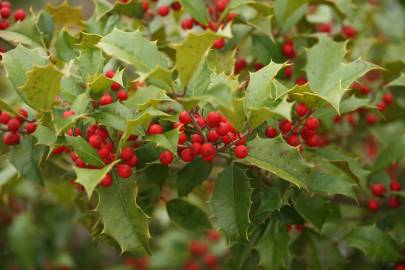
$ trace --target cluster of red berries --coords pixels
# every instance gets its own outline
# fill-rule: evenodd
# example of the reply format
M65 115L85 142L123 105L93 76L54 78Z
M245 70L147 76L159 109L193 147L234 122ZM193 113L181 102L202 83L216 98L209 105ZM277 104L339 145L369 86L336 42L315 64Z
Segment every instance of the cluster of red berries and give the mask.
M391 92L387 92L385 93L384 93L381 99L377 104L377 107L379 111L384 111L393 103L394 99L394 97ZM361 84L357 82L354 82L351 87L354 90L362 94L366 95L371 93L372 91L372 89L368 86L364 84Z
M15 145L20 144L21 134L30 134L34 133L37 127L37 123L34 121L28 121L28 112L23 109L19 109L19 115L14 117L9 113L4 111L0 111L0 131L4 131L3 140L4 145Z
M297 122L295 123L285 119L279 121L279 129L284 138L290 146L299 147L301 144L300 136L303 141L304 141L307 146L312 147L319 147L324 145L327 143L325 138L324 138L316 133L320 125L319 121L317 118L310 116L311 112L310 111L305 104L301 103L296 105L295 112L297 116ZM272 126L268 126L265 132L266 137L270 138L274 138L278 136L279 132L276 128Z
M192 240L189 244L189 251L191 258L184 265L184 270L194 270L207 269L205 268L212 269L218 269L220 266L220 261L218 257L209 252L209 244L203 241ZM219 232L211 230L207 234L209 242L216 242L220 240L221 236Z
M13 13L12 8L12 4L8 1L1 1L0 4L0 30L5 30L9 28L10 24L9 19L12 15ZM14 18L15 22L22 21L26 18L26 14L27 15L25 11L21 9L17 9L19 10L14 11Z
M236 131L226 117L217 112L210 112L205 118L196 113L191 113L184 111L180 113L178 122L174 123L173 128L179 128L180 132L178 144L178 153L181 159L185 162L191 162L195 157L200 156L205 161L209 162L213 161L216 156L219 152L224 152L229 149L233 149L234 155L238 158L245 158L248 154L248 149L245 145L247 139L246 136ZM162 164L169 165L173 160L173 154L169 151L165 151L160 154L160 160ZM164 132L163 128L160 124L154 123L148 129L148 134L160 134Z
M135 270L147 270L149 267L149 261L147 257L143 257L138 259L132 258L131 259L130 257L125 259L124 265L129 268Z
M111 91L106 93L99 99L98 103L101 107L102 106L108 105L114 102L114 98L115 96L115 100L124 101L128 99L128 93L119 83L115 82L113 82L111 86ZM112 79L115 75L115 71L113 70L108 70L105 74L106 78Z
M287 224L286 227L287 228L287 232L291 232L293 229L293 225L295 230L295 231L299 233L303 232L305 228L305 225L303 224Z
M367 203L368 209L373 212L377 212L380 208L380 198L384 198L387 192L385 185L382 183L374 183L370 185L370 190L374 198L369 199ZM400 199L397 195L391 194L388 200L388 206L391 208L399 208L400 206ZM401 190L401 183L397 181L393 180L392 180L389 186L390 191L393 192L397 192Z

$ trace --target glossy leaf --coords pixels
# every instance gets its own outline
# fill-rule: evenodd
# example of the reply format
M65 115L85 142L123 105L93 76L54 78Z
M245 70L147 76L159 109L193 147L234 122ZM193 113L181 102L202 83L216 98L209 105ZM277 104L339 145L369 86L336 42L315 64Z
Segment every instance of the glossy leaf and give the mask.
M202 184L209 176L213 167L211 163L205 162L199 158L193 161L185 166L178 172L177 183L177 189L180 196L186 196L196 187Z
M72 146L74 150L80 158L84 162L89 165L98 166L104 166L104 164L97 152L86 140L79 136L76 137L72 136L67 136L66 139L68 143Z

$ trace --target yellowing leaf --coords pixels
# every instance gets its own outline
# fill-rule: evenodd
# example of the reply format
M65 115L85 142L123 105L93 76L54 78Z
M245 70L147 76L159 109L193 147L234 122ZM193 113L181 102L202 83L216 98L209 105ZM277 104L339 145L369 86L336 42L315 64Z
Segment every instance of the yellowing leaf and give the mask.
M77 27L81 28L84 24L83 25L83 20L82 9L79 7L74 7L69 4L68 1L65 0L61 5L57 6L50 4L48 4L45 8L53 18L56 24L57 24L68 27Z

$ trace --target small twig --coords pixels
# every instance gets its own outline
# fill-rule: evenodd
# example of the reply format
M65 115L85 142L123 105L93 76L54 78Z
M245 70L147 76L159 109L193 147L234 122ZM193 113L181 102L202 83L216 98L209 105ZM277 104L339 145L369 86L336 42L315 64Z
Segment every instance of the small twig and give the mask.
M191 118L193 125L196 130L204 139L205 142L206 139L205 134L203 132L201 128L198 124L193 114L195 112L190 112L189 114Z

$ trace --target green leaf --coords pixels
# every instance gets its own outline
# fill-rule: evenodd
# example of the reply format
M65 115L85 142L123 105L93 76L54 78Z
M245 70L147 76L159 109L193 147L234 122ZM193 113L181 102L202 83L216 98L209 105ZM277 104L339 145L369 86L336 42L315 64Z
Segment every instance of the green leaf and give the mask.
M27 17L24 21L14 24L6 30L1 31L1 38L15 44L22 44L32 48L36 48L40 51L45 52L44 46L45 47L43 39L38 27L37 28L36 17L32 14Z
M106 174L110 172L114 166L119 162L117 161L115 162L110 164L101 169L86 169L77 167L73 167L76 174L76 178L75 182L76 182L82 185L85 189L89 199L91 198L94 190L98 185Z
M165 90L159 88L154 86L147 86L149 87L144 87L137 90L136 93L131 96L124 104L131 108L140 110L144 110L153 105L166 101L173 101L167 94Z
M388 167L392 164L392 162L400 159L404 157L405 153L405 134L400 135L402 136L398 136L398 139L388 145L382 150L377 159L372 167L372 173L374 173L384 169Z
M177 155L177 148L179 136L180 133L178 129L174 129L169 131L162 134L152 135L147 136L144 141L149 141L155 143L158 147L162 147L169 150L175 155Z
M59 31L54 39L54 47L56 51L56 53L60 61L61 60L67 62L74 58L76 56L75 53L75 49L74 45L78 42L78 39L74 36L73 36L68 32L66 30L62 29L63 30Z
M211 172L212 168L212 163L206 162L199 158L193 161L185 166L178 172L177 183L177 188L179 196L186 196L192 191L194 187L201 185L209 176Z
M398 246L390 236L382 231L375 225L371 225L367 226L361 226L354 229L350 234L345 237L345 239L350 246L357 248L364 252L368 256L377 261L387 262L390 261L396 261L401 258L400 249Z
M289 236L285 225L280 222L277 217L272 217L270 223L268 224L266 229L259 241L255 247L259 253L260 257L259 265L263 266L267 270L278 270L286 266L287 261L289 254Z
M205 4L205 1L201 0L180 0L181 3L184 7L187 12L196 20L204 25L208 25L208 17L207 8Z
M211 201L216 222L219 228L224 231L228 238L234 240L246 240L248 227L250 223L249 217L249 213L251 205L251 190L246 172L237 166L233 164L226 168L218 177L213 194L212 201Z
M137 31L131 32L125 32L116 28L111 33L103 37L97 45L100 48L107 54L112 56L124 62L132 65L142 72L150 72L158 65L164 68L168 68L167 58L159 51L155 43L144 38L142 32Z
M292 183L299 187L308 188L308 184L312 176L312 167L304 161L299 153L298 149L292 147L286 144L281 137L279 137L272 139L264 139L257 137L246 145L249 149L249 156L237 162L245 163L252 165L270 172L278 176L283 179Z
M84 23L83 22L82 8L80 7L74 7L70 5L68 1L64 1L58 6L56 6L51 4L47 4L45 8L46 11L52 16L55 23L56 24L66 27L71 28L83 27Z
M309 196L303 193L301 193L294 201L294 206L296 210L301 216L315 227L319 231L321 231L323 225L326 221L331 211L330 203L318 197L313 196Z
M0 110L3 110L8 112L13 115L17 115L18 114L7 102L2 99L0 99Z
M95 1L96 9L96 14L97 20L99 20L103 18L103 17L107 15L111 15L111 13L117 13L123 15L134 17L141 17L144 13L144 11L142 7L141 2L135 0L131 0L126 3L124 3L121 1L117 1L112 4L105 0L97 0Z
M278 26L282 29L282 32L287 32L304 16L307 9L307 4L311 0L277 0L275 4L275 14Z
M75 137L76 136L66 136L67 141L73 148L82 161L89 165L101 167L105 165L104 164L97 152L86 140L79 136Z
M135 183L131 181L120 180L116 176L114 178L112 186L108 188L99 189L99 201L96 210L99 214L104 225L103 233L107 234L117 241L121 248L121 252L132 251L140 252L145 251L149 253L149 243L150 235L148 225L149 218L137 204L136 202L137 194L137 187Z
M194 231L203 231L207 230L211 228L210 222L205 212L198 207L194 205L183 199L178 198L172 200L167 203L167 212L170 218L174 223L183 228L187 230Z
M175 67L179 74L180 80L183 86L186 87L196 70L199 65L202 61L208 50L212 45L215 40L220 37L219 35L210 31L208 31L201 34L196 34L189 32L185 40L180 44L173 45L172 48L176 50L176 67Z
M34 146L33 138L29 138L24 140L23 140L17 145L13 147L9 154L9 160L17 170L22 179L31 181L35 182L39 184L43 184L44 180L42 173L40 163L43 157L44 157L45 147L41 146Z
M19 89L23 95L29 105L33 108L39 111L50 111L54 102L55 97L59 91L62 77L63 73L54 66L50 64L45 67L34 66L32 70L27 73L28 79L26 83L22 86Z
M401 75L393 81L389 83L389 86L400 86L405 87L405 74L403 73L401 73Z
M313 92L332 105L338 113L342 97L356 79L362 76L370 70L378 68L376 65L363 61L360 59L345 64L344 58L346 53L346 43L342 43L336 42L329 38L323 35L319 37L319 42L307 51L307 56L308 58L305 70L308 77L310 87Z
M34 134L33 134L37 140L37 144L39 144L49 146L51 147L56 142L57 138L55 132L51 129L50 128L43 125L38 125L38 126Z
M41 51L34 49L29 49L19 44L15 49L10 50L2 55L3 59L2 63L6 69L7 75L15 87L17 88L25 84L28 78L26 73L31 70L33 66L41 65L46 65L48 62L46 55L41 53Z
M87 78L87 76L92 75L99 73L102 73L104 64L104 59L102 53L99 49L95 49L91 48L89 49L85 49L80 51L80 54L76 61L81 75L83 78Z

